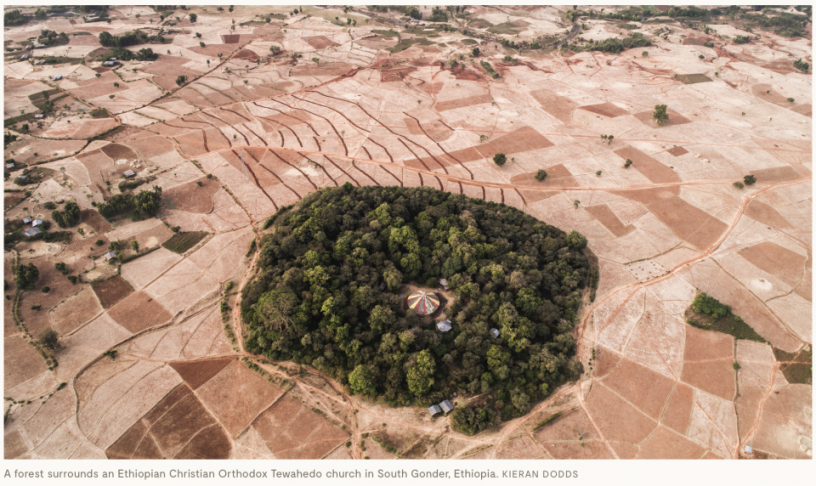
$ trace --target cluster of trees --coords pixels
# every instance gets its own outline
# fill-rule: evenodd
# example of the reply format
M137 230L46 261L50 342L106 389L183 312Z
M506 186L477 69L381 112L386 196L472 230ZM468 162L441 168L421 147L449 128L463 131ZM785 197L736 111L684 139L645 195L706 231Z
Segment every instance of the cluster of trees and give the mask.
M715 320L721 317L727 316L731 311L731 307L723 304L714 298L704 293L700 293L693 301L692 306L693 310L697 313L709 315Z
M36 282L39 278L39 272L37 268L32 262L27 265L20 264L15 268L15 281L19 289L24 290L33 290Z
M99 38L100 44L105 47L116 48L122 48L130 46L148 43L164 43L168 41L161 35L151 36L144 32L139 30L135 30L119 36L115 36L106 31L100 33Z
M416 7L410 6L389 5L387 6L370 6L369 9L373 11L378 12L385 13L390 10L397 11L405 15L418 20L422 20L422 14Z
M310 194L294 208L273 217L275 231L264 239L259 260L260 275L244 289L240 312L247 326L246 349L274 360L289 360L313 366L347 386L352 392L393 405L428 404L450 397L454 392L475 394L496 391L498 400L489 405L503 417L519 416L559 385L578 376L583 369L574 356L575 344L569 331L573 328L588 278L589 263L583 252L587 240L575 231L568 235L511 207L426 188L362 187L347 185ZM434 287L444 277L456 297L444 312L454 328L446 334L438 333L431 319L405 310L398 289L407 281ZM500 330L500 338L492 337L491 327Z
M31 18L22 14L20 10L12 10L4 13L4 25L9 26L14 26L26 24Z
M64 228L72 227L78 224L80 220L80 208L74 201L70 201L65 204L63 211L57 210L52 211L52 219L56 222L59 227Z
M765 29L772 29L778 35L788 37L799 37L807 35L805 29L810 19L799 15L782 12L775 12L773 16L766 16L761 14L753 15L745 15L743 18Z
M107 53L106 60L114 58L121 61L129 61L133 60L146 61L155 61L160 56L151 49L153 48L143 48L135 53L125 48L115 48Z
M611 38L596 42L590 42L586 49L589 51L596 51L613 53L618 54L625 50L640 47L648 47L653 45L648 39L644 38L642 34L638 33L632 33L631 35L623 39Z
M54 46L66 44L70 41L68 35L63 32L58 34L54 31L46 29L43 29L37 39L37 43L47 46Z
M107 219L129 212L133 212L132 218L134 221L146 219L155 216L160 209L162 188L158 186L154 186L152 191L141 190L137 195L129 193L122 193L115 195L104 203L97 204L97 208L100 214Z
M681 17L694 17L692 18L708 17L711 11L694 6L690 6L685 8L679 7L674 7L670 8L666 14L670 17L674 18Z
M447 22L448 18L446 13L442 9L437 6L432 9L432 14L428 21L435 22Z
M751 36L744 36L738 35L734 37L734 43L737 44L744 44L750 42L752 38Z
M809 63L805 62L804 62L801 58L796 61L794 61L793 66L797 69L805 73L809 72Z

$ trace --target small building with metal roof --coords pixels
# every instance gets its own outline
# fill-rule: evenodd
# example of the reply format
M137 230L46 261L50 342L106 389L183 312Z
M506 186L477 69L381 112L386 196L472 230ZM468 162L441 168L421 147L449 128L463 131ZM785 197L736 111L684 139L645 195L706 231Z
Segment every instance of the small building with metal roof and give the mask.
M39 113L40 114L35 114L34 118L37 119L43 119L45 118L45 114Z
M112 251L105 253L105 258L108 262L109 261L114 259L118 257L117 256L116 252Z
M26 224L30 224L32 222L32 218L30 217L27 217L23 218L23 223Z
M116 65L117 63L116 61L111 60L103 62L103 66L106 67L111 67Z
M454 407L449 400L446 399L439 403L439 406L444 413L446 414L450 412L454 409Z
M449 332L452 328L451 321L449 320L445 320L437 322L436 326L437 328L440 332L445 333Z
M30 53L24 53L24 54L20 56L19 60L22 61L28 60L30 57Z
M53 81L58 81L63 79L63 76L60 74L57 75L53 77Z
M491 328L490 331L491 334L493 338L497 338L500 336L500 332L499 330L495 328Z
M442 409L437 405L433 405L428 408L428 410L431 416L434 416L440 413L442 413Z
M131 178L135 176L137 174L132 170L126 170L123 175L127 178Z
M43 233L41 229L37 227L34 227L24 232L25 237L31 238L39 235Z
M43 224L43 221L40 219L34 219L32 223L33 228L34 227L39 226Z

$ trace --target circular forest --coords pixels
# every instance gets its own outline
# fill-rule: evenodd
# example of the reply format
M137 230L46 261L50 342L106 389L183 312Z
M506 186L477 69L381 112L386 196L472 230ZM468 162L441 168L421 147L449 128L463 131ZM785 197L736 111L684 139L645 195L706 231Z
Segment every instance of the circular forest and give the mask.
M415 405L427 406L455 396L473 397L469 406L455 409L451 423L467 435L528 412L533 404L548 396L556 387L579 376L582 370L571 334L590 275L585 238L576 232L566 233L511 207L426 188L345 186L313 192L294 207L283 208L265 223L273 229L262 242L258 277L244 288L241 310L246 329L245 349L273 360L288 360L312 366L346 386L350 392L394 406ZM424 290L439 307L416 311L416 293Z

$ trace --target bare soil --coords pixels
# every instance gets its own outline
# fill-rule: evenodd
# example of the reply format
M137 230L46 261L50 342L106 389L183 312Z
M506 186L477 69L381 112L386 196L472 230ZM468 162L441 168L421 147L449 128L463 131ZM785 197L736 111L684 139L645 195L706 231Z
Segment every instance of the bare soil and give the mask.
M132 287L123 279L119 275L100 282L94 282L91 285L104 309L110 308L133 292Z

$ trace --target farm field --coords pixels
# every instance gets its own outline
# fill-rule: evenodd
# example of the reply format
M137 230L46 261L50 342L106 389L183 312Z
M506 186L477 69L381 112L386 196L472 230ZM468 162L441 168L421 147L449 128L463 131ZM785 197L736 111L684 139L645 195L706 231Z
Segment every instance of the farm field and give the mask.
M148 6L77 7L74 11L5 6L4 117L4 280L5 459L614 459L812 459L812 131L812 21L810 9L733 7L654 8L573 6L418 7L423 21L388 7L179 6L158 10ZM426 407L395 407L354 394L350 386L310 365L269 359L246 351L240 301L262 266L271 221L317 190L345 186L426 187L512 207L559 229L584 235L591 269L572 331L581 378L557 387L522 413L471 436L453 429L451 415L430 416ZM692 302L702 294L715 298L752 330L748 340L690 320ZM473 387L449 398L457 409L480 405L483 400ZM28 237L29 219L42 219L44 234Z

